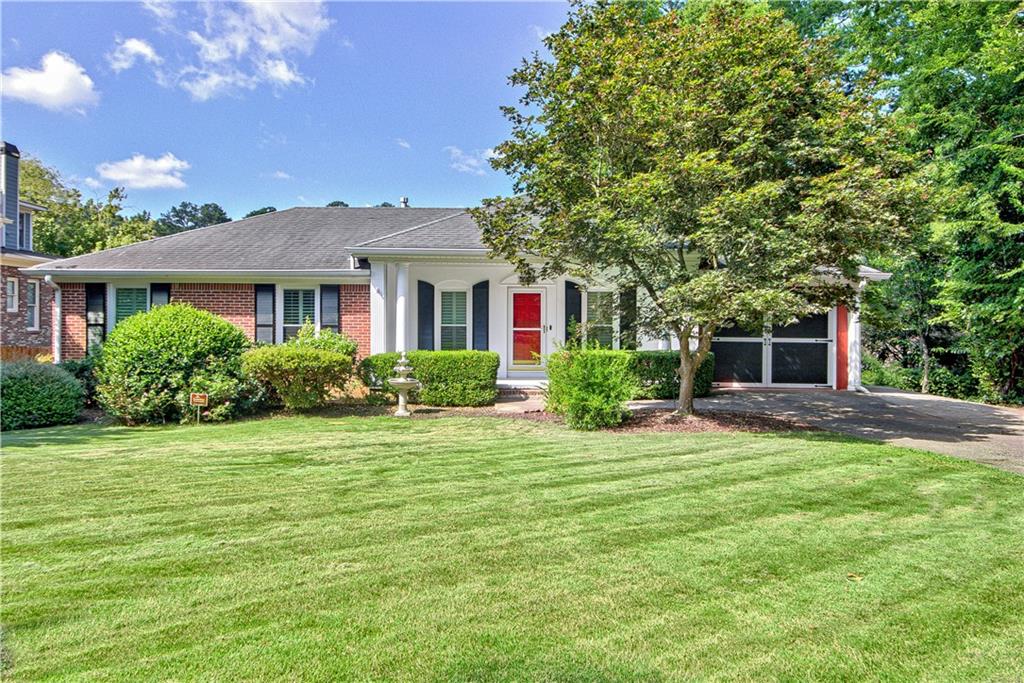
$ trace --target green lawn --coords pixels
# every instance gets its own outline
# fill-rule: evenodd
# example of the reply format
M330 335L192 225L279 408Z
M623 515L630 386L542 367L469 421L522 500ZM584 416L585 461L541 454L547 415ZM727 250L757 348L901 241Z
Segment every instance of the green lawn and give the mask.
M5 677L212 680L269 679L559 680L764 679L1018 679L1024 675L1024 477L940 456L824 435L577 434L556 425L486 418L395 419L311 417L263 420L217 426L134 429L80 426L3 435L2 554Z

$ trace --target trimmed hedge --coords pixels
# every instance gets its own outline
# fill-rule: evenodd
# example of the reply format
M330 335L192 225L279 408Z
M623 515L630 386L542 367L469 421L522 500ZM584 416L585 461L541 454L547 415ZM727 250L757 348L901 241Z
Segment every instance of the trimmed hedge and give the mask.
M547 410L564 416L567 424L574 429L591 430L615 426L621 423L629 413L625 403L637 392L637 380L634 366L635 360L631 351L588 349L584 350L564 350L550 355L547 360L548 387L546 406Z
M343 389L352 374L352 357L338 352L316 348L309 345L285 344L278 346L262 346L246 352L241 359L245 374L272 386L287 408L295 410L314 408L325 404L334 389Z
M413 351L406 353L413 370L412 377L420 381L424 388L411 394L410 401L432 406L479 406L492 404L497 398L497 371L500 364L500 357L496 352L466 350L462 351ZM387 379L396 376L393 370L401 355L393 352L372 355L363 359L359 367L359 377L370 390L368 401L372 403L390 402L398 393L387 383Z
M0 429L7 430L49 426L76 422L83 406L83 388L79 381L65 370L51 364L41 364L30 360L0 363Z
M130 424L187 420L194 412L188 404L189 392L204 391L210 393L210 403L205 412L206 419L226 419L255 408L262 399L262 388L242 377L241 354L251 345L244 333L223 318L188 305L174 303L133 315L118 323L104 343L96 368L98 402L106 411Z
M633 399L677 399L679 392L679 378L677 371L679 364L679 351L663 350L665 351L632 351L633 361L633 370L637 378L638 389ZM714 353L709 353L695 373L694 384L694 397L702 397L710 394L714 375Z

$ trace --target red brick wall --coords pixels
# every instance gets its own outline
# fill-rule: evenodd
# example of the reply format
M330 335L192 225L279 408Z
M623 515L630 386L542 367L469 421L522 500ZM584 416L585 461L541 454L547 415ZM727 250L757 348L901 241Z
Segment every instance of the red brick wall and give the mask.
M24 355L34 355L38 353L49 353L51 340L51 302L53 298L53 289L45 283L42 277L37 276L29 277L16 266L4 265L0 267L3 283L0 289L0 343L5 347L19 347L25 350ZM29 331L27 325L28 299L28 279L36 280L39 290L39 322L37 330ZM16 278L18 283L18 311L7 312L6 283L9 278Z
M203 309L222 317L239 328L252 340L255 335L255 290L253 284L189 283L177 283L171 285L171 302L188 303L199 309Z
M184 302L222 317L238 327L251 339L255 336L255 290L253 284L219 283L176 283L171 285L171 302ZM360 356L368 355L370 346L370 290L368 284L341 285L339 300L341 331L357 341ZM63 300L62 355L63 359L82 358L85 354L86 329L85 324L85 285L80 283L62 284Z
M370 349L370 284L343 284L340 288L340 317L341 331L357 342L359 358L369 355Z
M61 285L62 314L61 339L62 348L61 353L62 360L84 358L86 351L86 321L85 314L86 308L85 287L84 283L67 283Z

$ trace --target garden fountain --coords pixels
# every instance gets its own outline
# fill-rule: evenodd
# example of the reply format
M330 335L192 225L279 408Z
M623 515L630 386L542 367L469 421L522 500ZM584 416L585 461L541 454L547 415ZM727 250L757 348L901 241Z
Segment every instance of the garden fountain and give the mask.
M421 384L418 380L409 377L413 369L407 360L405 351L402 351L401 356L393 371L399 376L388 379L388 383L398 391L398 406L394 415L398 417L410 417L411 413L407 407L408 392L412 390L421 388Z

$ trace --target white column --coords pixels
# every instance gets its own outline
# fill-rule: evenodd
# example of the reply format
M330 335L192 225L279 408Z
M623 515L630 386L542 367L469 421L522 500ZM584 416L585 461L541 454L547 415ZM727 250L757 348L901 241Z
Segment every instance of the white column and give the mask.
M387 348L387 318L386 295L387 267L385 263L371 261L370 285L371 301L370 299L371 348L370 353L375 354L385 352Z
M406 338L407 309L409 298L409 262L398 263L396 285L395 351L402 352L407 350Z

